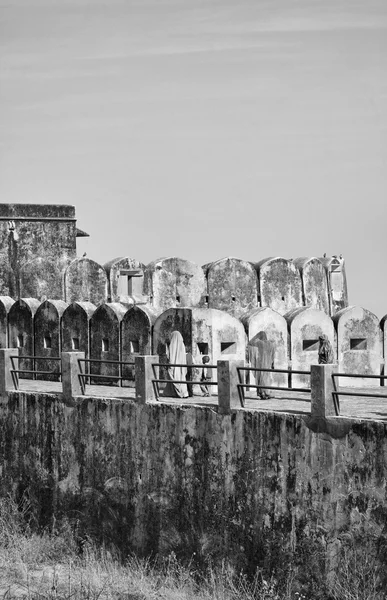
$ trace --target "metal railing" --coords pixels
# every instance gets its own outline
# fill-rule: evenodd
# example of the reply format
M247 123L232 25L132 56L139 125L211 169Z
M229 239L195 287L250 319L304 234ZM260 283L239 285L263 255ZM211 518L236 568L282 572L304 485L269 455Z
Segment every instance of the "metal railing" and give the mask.
M78 375L82 391L82 394L85 394L87 379L90 385L92 379L94 385L104 385L102 384L95 383L95 380L108 380L115 383L119 382L119 387L123 387L121 382L130 379L123 374L123 366L134 368L135 361L123 361L103 359L78 359L78 364L80 373ZM100 364L109 364L118 366L119 374L115 375L104 374L98 373L84 372L82 365L89 365L93 363Z
M203 385L218 386L218 381L198 380L194 380L190 379L182 380L162 379L158 378L157 373L155 369L161 367L167 369L171 367L179 367L186 368L188 375L190 370L192 371L196 369L217 369L217 365L205 364L196 364L164 363L153 363L152 367L154 378L152 379L152 383L156 400L158 400L160 396L160 392L159 383L171 383L191 385Z
M387 392L386 394L358 391L352 391L339 390L336 381L337 378L347 378L370 379L377 379L380 383L380 388L385 386L381 384L387 379L387 375L375 375L361 374L339 373L333 373L332 378L334 390L332 393L333 401L336 415L339 416L340 414L340 403L339 396L369 397L370 398L387 398Z
M292 375L305 375L310 376L310 371L283 369L273 369L245 367L237 367L238 378L238 382L237 386L241 405L243 408L245 405L245 394L244 389L246 388L279 390L309 393L311 392L311 388L300 388L292 386ZM241 372L257 372L280 373L288 374L288 386L259 385L251 383L244 383Z
M32 374L32 379L36 380L38 376L48 375L49 376L55 376L59 377L59 381L61 381L62 373L61 369L55 371L49 370L51 371L40 370L36 368L36 361L40 360L51 361L61 361L61 357L41 356L36 356L14 355L10 357L12 366L10 370L15 390L19 390L19 375L24 374ZM16 368L14 360L32 360L33 369L26 369Z

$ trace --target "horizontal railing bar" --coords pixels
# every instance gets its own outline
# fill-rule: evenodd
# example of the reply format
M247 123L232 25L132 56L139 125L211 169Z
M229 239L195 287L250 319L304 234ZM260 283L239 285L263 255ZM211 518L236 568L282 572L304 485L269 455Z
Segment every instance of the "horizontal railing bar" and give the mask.
M83 378L93 378L112 379L118 380L127 379L124 377L122 377L118 375L117 376L113 375L106 375L87 373L80 373L79 376Z
M13 358L23 359L36 360L46 360L61 361L61 358L59 357L43 356L31 356L19 355L17 356L13 356Z
M194 380L181 380L161 379L153 379L152 382L157 383L170 383L187 384L191 385L191 384L212 385L218 385L218 382L214 382L206 380L202 381Z
M51 371L27 370L28 369L21 370L11 369L10 372L19 374L20 373L26 374L27 373L39 375L62 375L61 371L55 371L57 372Z
M332 378L340 377L344 377L351 378L349 377L357 378L380 379L387 379L387 376L377 375L358 374L340 373L332 373Z
M334 391L331 393L337 396L343 395L348 396L371 397L374 398L387 398L387 394L366 393L358 392L350 392L338 391Z
M104 363L122 365L134 365L136 361L130 362L132 361L119 361L104 359L78 359L79 364L80 363Z
M179 364L171 363L152 363L152 367L176 367L197 368L208 368L217 369L217 365L215 365L204 363Z
M237 367L237 370L244 371L250 371L269 372L273 373L300 374L309 375L312 373L309 371L293 370L287 369L289 370L283 369L267 369L263 368L243 367Z
M286 391L293 391L309 393L311 392L311 388L292 388L286 387L272 386L264 385L246 384L242 384L238 383L236 387L245 388L267 389L281 390Z

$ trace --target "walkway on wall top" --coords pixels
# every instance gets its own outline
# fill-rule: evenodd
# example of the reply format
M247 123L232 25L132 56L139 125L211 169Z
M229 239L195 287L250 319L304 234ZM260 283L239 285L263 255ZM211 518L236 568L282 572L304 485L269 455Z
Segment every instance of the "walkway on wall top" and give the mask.
M276 397L264 400L257 399L253 390L246 393L245 402L245 407L239 410L257 410L267 412L275 412L291 414L310 415L310 393L283 391L274 392ZM387 400L383 398L377 398L378 388L374 388L375 398L348 396L340 396L340 417L387 421ZM85 397L123 399L135 399L135 388L125 387L94 385L87 385ZM161 397L155 404L170 404L180 406L201 406L218 407L218 399L216 394L208 398L197 395L186 399ZM62 389L60 382L42 381L36 381L19 379L19 391L50 393L61 393ZM340 391L351 391L351 388L340 387ZM378 393L385 393L386 388L380 388ZM356 393L362 390L356 388ZM364 389L365 393L370 390Z

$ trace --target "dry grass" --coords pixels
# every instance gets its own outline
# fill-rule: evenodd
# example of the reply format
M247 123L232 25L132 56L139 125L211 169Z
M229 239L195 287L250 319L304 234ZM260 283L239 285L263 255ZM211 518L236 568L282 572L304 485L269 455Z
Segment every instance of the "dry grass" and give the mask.
M242 576L238 576L224 563L218 570L210 569L205 580L189 565L183 568L173 553L166 559L158 563L130 557L124 564L113 554L104 548L98 548L90 542L84 543L80 554L70 527L64 526L54 534L46 533L38 535L26 526L22 511L9 500L0 499L0 599L25 598L31 600L180 600L278 600L274 584L264 581L259 577L253 582L249 582Z
M352 540L340 554L330 592L325 591L324 578L322 574L310 592L305 592L297 579L297 567L292 571L279 594L277 581L265 579L259 571L253 581L236 572L225 562L217 568L209 568L204 576L196 571L193 565L182 566L173 552L166 559L153 562L132 557L123 564L116 555L105 548L98 548L89 541L83 543L81 553L71 526L64 524L54 533L46 532L38 536L26 523L26 514L10 500L0 499L0 599L9 600L20 598L31 600L317 600L383 600L387 598L380 576L387 574L378 567L378 560L362 545Z

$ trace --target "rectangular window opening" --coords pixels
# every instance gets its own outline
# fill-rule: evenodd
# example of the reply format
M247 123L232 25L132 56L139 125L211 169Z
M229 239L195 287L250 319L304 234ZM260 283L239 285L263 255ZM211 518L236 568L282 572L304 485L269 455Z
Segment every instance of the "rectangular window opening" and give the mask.
M80 347L79 338L75 337L73 338L72 339L72 350L79 350Z
M235 354L236 352L236 342L221 342L221 354Z
M139 340L134 340L130 341L130 353L132 354L139 353L140 351L140 347Z
M109 350L109 339L107 338L103 338L102 341L102 351L104 352L108 352Z
M303 351L318 351L319 347L319 340L315 340L311 339L313 340L304 340L302 341L303 347Z
M208 343L198 342L197 344L200 354L207 355L208 355L209 350L209 346Z
M350 341L350 349L353 350L367 350L367 339L365 338L351 338Z
M209 296L207 294L205 297L205 301L208 305L209 300Z
M180 303L181 299L181 298L178 294L176 297L176 302L179 303Z
M23 348L24 347L24 343L23 334L19 334L17 337L17 347Z
M232 302L235 302L236 301L236 297L233 295L231 296Z
M52 345L52 340L50 335L46 335L45 337L44 335L44 348L47 349L51 349Z

